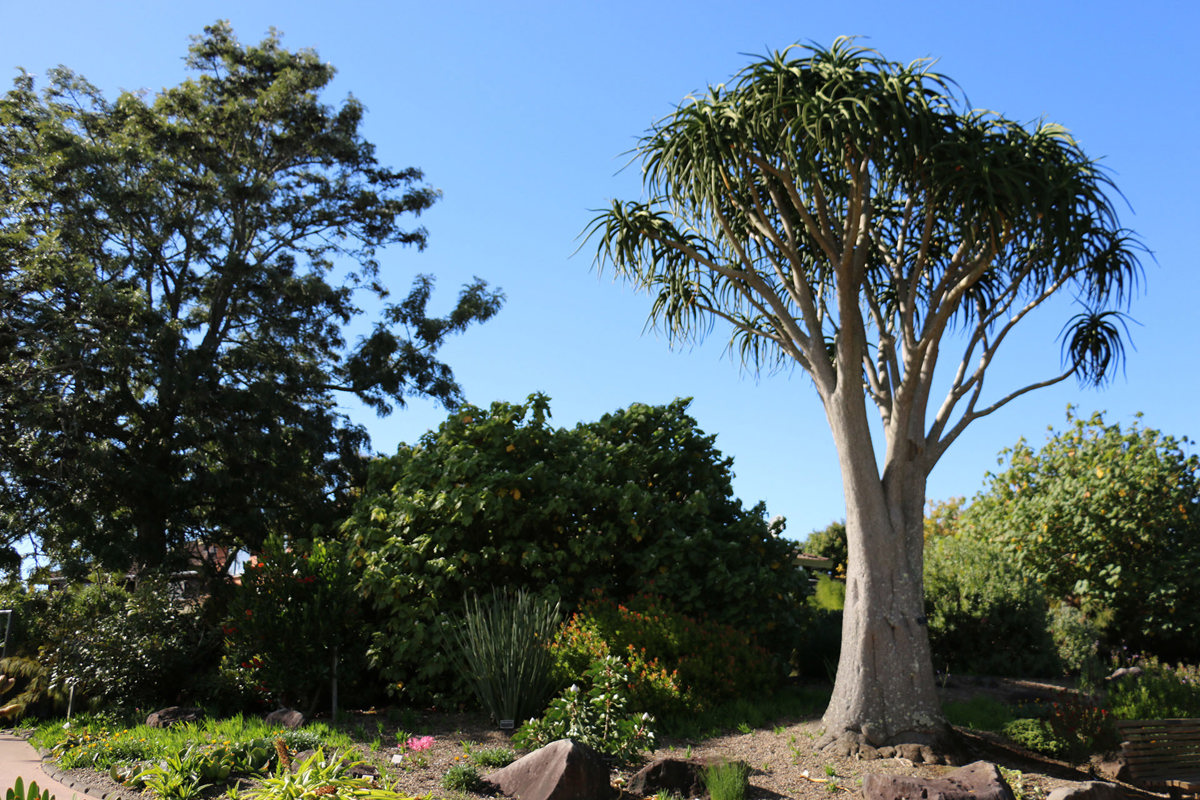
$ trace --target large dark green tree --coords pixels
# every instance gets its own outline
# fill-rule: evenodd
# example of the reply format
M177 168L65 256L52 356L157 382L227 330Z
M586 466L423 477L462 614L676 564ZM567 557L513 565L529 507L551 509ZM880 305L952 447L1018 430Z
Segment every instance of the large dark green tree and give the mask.
M443 319L426 315L433 279L420 275L402 301L390 301L378 253L388 245L425 245L426 232L403 221L429 207L437 197L418 170L384 168L360 133L364 107L352 98L331 107L320 100L335 71L311 50L286 51L274 32L256 46L240 45L227 23L217 23L193 41L187 60L194 77L154 95L126 92L112 101L63 67L50 72L44 89L23 71L0 101L0 536L11 560L15 543L26 536L49 555L68 563L96 561L119 568L161 564L188 542L255 547L269 532L308 528L333 518L335 502L359 463L367 437L337 409L338 393L356 396L382 414L415 393L454 405L460 394L450 371L435 355L445 337L495 313L501 298L478 280L463 289L453 310ZM360 322L361 335L348 342L345 326L362 315L363 297L381 304L378 320Z
M652 294L651 318L678 341L695 340L720 321L733 329L731 348L755 369L800 367L814 383L834 437L845 494L849 561L842 650L833 697L824 717L826 744L844 752L876 753L883 746L915 744L911 754L930 758L947 734L936 693L922 605L923 510L927 475L968 426L1030 391L1077 376L1085 382L1101 382L1119 362L1123 331L1119 314L1139 273L1138 245L1119 224L1108 195L1110 182L1064 128L1044 121L1030 126L967 107L952 83L922 62L900 65L841 38L830 48L794 48L766 57L698 97L691 97L649 130L635 149L643 167L646 201L616 202L593 222L599 265ZM1080 311L1063 328L1063 362L1023 385L984 394L984 375L1013 330L1052 297L1064 293L1077 299ZM873 441L869 408L881 423L882 441Z

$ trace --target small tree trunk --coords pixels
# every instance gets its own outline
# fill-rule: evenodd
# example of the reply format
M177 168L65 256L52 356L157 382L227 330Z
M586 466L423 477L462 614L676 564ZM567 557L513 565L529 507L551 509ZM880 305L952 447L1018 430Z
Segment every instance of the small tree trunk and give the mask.
M338 672L339 654L337 645L334 645L332 654L331 677L331 720L334 725L338 720Z
M917 761L955 761L955 748L937 696L924 611L923 582L923 511L926 476L917 462L892 459L885 479L879 476L865 415L842 415L833 428L838 447L846 500L848 560L841 654L832 698L823 718L825 732L818 745L839 753L868 757L898 755ZM860 418L860 424L851 424L847 417Z

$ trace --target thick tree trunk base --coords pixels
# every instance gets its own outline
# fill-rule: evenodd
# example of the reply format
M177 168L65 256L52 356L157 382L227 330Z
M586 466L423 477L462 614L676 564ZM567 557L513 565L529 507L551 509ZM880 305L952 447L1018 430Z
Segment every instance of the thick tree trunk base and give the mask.
M948 725L936 730L903 732L885 741L873 741L862 732L850 730L827 732L817 741L816 748L831 755L869 760L893 758L901 758L916 763L957 766L967 763L968 756L965 744Z

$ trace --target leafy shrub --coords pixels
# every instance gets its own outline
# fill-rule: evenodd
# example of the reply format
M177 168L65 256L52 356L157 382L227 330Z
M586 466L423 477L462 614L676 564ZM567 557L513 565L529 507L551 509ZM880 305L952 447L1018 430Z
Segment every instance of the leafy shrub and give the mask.
M43 602L26 604L27 610L40 606L41 619L29 620L29 631L41 638L37 658L47 674L31 678L45 681L47 695L63 698L70 683L74 683L76 700L116 707L155 706L172 700L186 687L185 681L212 653L212 638L197 608L183 600L176 588L167 579L152 575L141 576L135 588L127 589L125 575L93 573L88 580L48 594Z
M1057 739L1064 743L1066 755L1071 758L1080 759L1097 750L1115 744L1115 730L1109 710L1092 697L1078 693L1065 693L1062 697L1051 703L1046 721Z
M1038 718L1019 718L1004 725L1001 732L1009 739L1028 750L1058 758L1066 755L1068 748L1068 744L1059 738L1054 732L1046 720Z
M844 612L827 610L819 607L810 599L803 610L804 616L803 630L789 659L791 672L801 678L824 680L833 684L840 653Z
M1064 692L1059 698L1046 705L1044 718L1021 718L1005 724L1001 733L1028 749L1058 758L1080 760L1094 752L1114 746L1116 742L1111 713L1093 697L1075 692Z
M425 699L463 689L446 653L447 619L461 613L463 598L498 585L536 590L551 586L567 611L574 611L598 589L613 598L626 598L649 585L681 613L736 627L784 656L796 645L808 580L795 562L796 544L781 537L782 526L768 526L762 504L748 510L732 496L731 461L720 454L686 411L687 400L657 407L637 405L568 430L550 427L548 399L537 394L522 405L495 403L488 409L465 406L417 443L373 464L370 479L344 529L353 547L362 590L380 621L371 643L370 656L393 686Z
M1118 719L1153 719L1188 718L1200 716L1200 667L1183 665L1172 667L1162 663L1157 658L1147 658L1137 662L1144 672L1138 677L1129 676L1113 682L1108 688L1107 697L1108 706Z
M0 617L0 636L8 632L6 657L37 657L40 647L50 640L51 634L45 629L50 598L49 592L35 590L18 582L0 586L0 608L12 610L11 616Z
M831 559L833 577L845 580L848 557L847 535L844 520L832 523L824 529L811 532L801 547L803 552L807 554Z
M1058 603L1050 612L1049 632L1054 642L1058 657L1064 668L1070 673L1083 676L1085 681L1092 682L1098 677L1101 668L1100 645L1103 638L1104 620L1112 615L1103 615L1099 621L1094 616L1090 618L1081 610L1065 603Z
M494 590L489 604L483 605L477 596L467 601L461 626L450 633L456 656L469 680L477 698L494 720L520 720L542 709L553 692L552 659L549 647L560 621L559 605L520 590L514 594Z
M597 662L585 672L584 679L589 684L586 690L574 684L551 702L542 718L528 721L518 729L513 738L514 743L521 748L535 749L562 738L569 738L612 756L622 763L631 760L640 750L652 748L654 742L653 719L648 713L632 714L627 712L628 701L626 693L628 678L618 658L608 657Z
M594 617L583 613L576 613L558 630L551 648L557 680L560 686L574 684L596 663L610 657L618 657L629 676L628 689L631 701L636 707L656 715L688 709L688 698L675 672L667 670L656 657L648 656L642 649L611 644Z
M261 700L303 708L310 716L333 677L335 658L340 694L348 696L364 666L361 654L365 644L355 578L338 543L326 541L298 542L286 547L280 539L271 538L260 555L244 571L241 587L232 595L223 629L225 649L222 667L232 685L251 688Z
M780 683L780 672L776 661L747 634L727 625L696 619L674 611L663 598L643 592L622 605L598 594L583 606L556 638L553 650L561 670L571 681L581 674L583 665L608 654L622 659L632 674L632 695L640 708L659 714L685 709L701 710L712 703L748 694L768 692Z
M931 647L936 667L955 671L995 675L1042 675L1058 671L1054 647L1048 632L1047 606L1040 588L1026 578L1002 548L995 544L966 535L947 535L932 538L926 545L925 572L926 609Z

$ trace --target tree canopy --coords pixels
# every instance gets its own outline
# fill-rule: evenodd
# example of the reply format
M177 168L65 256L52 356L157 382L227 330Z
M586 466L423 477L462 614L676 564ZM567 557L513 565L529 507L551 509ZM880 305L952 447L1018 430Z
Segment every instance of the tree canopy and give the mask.
M419 275L405 299L391 301L379 253L388 245L424 246L427 231L401 221L428 208L438 196L417 170L384 168L359 131L364 107L352 97L333 107L319 99L335 72L311 50L286 51L274 31L255 47L240 44L227 23L217 23L193 40L186 63L195 76L154 95L126 91L112 101L66 68L53 69L40 93L31 75L21 72L0 105L0 539L12 565L15 543L24 537L61 562L98 561L117 568L157 564L189 542L256 546L269 533L330 522L332 505L358 467L367 436L337 409L337 393L356 396L383 415L412 395L429 395L453 407L461 395L448 367L435 357L444 338L496 313L502 297L478 280L463 289L453 310L443 319L426 315L433 279ZM346 326L363 315L362 297L379 298L379 318L348 343Z
M1075 377L1100 384L1120 365L1125 331L1121 313L1140 276L1139 243L1118 221L1107 176L1062 126L1044 121L1026 125L967 105L951 80L922 60L903 65L841 38L830 47L799 46L761 58L724 83L686 100L643 135L634 152L643 167L644 201L616 201L592 222L598 264L652 295L650 318L675 341L698 340L720 321L732 331L730 347L747 365L764 371L798 365L813 381L834 436L846 497L849 566L842 655L834 695L825 717L827 743L845 750L945 738L928 647L921 584L925 487L928 473L968 425L1032 390ZM1063 326L1063 363L993 396L984 394L984 375L1012 331L1053 296L1073 295L1081 310ZM868 402L880 416L884 439L878 456L868 420ZM944 360L946 393L939 401L932 392Z
M844 580L846 573L847 552L846 537L846 530L844 522L836 521L829 524L826 528L812 531L803 543L802 548L806 554L831 559L832 563L831 574L836 577Z
M1200 622L1200 457L1186 452L1187 442L1135 423L1127 427L1106 423L1099 412L1084 420L1068 412L1068 428L1052 434L1038 451L1023 440L1001 454L1002 471L988 476L987 486L962 514L958 525L964 535L1001 544L1052 602L1074 605L1091 617L1107 620L1110 644L1148 650L1169 658L1195 658L1199 651L1195 644Z

